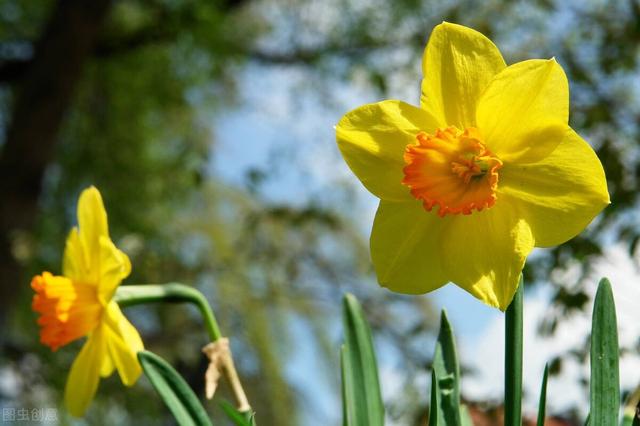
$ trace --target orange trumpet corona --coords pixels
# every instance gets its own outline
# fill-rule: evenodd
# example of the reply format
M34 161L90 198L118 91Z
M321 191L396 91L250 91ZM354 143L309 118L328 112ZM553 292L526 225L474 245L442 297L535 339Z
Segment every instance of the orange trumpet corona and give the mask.
M438 215L442 217L448 214L470 214L475 210L479 211L494 205L497 197L496 192L499 177L498 172L503 163L485 147L478 129L469 127L462 131L452 126L445 129L439 129L432 135L422 132L418 133L415 144L407 146L404 155L405 166L403 184L409 187L413 197L422 201L425 210L430 211L438 205Z

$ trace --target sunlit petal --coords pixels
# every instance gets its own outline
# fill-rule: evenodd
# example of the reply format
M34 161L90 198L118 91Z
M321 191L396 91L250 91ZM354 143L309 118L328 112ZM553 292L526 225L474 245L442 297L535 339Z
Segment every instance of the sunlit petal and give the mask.
M401 203L381 201L376 216L371 237L371 253L377 276L380 284L394 291L412 294L424 293L437 289L448 281L446 274L442 267L443 262L441 246L442 234L442 219L437 214L425 212L420 202L416 200Z
M65 389L65 404L68 410L73 416L82 417L93 399L97 389L99 381L102 362L102 358L106 352L106 349L102 327L98 327L90 336L75 360L72 366L67 381Z
M567 79L563 70L555 60L528 60L510 66L495 76L480 99L477 112L477 122L488 148L504 162L531 162L536 161L550 154L562 140L567 128L569 104L569 92Z
M92 277L90 269L90 266L78 233L78 228L74 227L70 232L67 238L63 258L63 275L75 281L93 285L97 283Z
M455 126L461 129L476 125L476 107L481 95L495 75L504 69L506 65L499 51L492 41L477 31L460 25L444 22L434 28L424 52L422 67L424 78L422 82L421 105L437 119L439 127Z
M117 248L109 238L104 236L100 238L100 276L98 292L100 296L105 303L111 299L116 289L123 279L129 275L131 270L131 265L128 256Z
M124 316L115 302L111 302L108 307L105 324L106 330L108 351L114 364L117 369L123 384L130 386L134 384L142 373L142 370L137 358L137 352L144 349L142 341L139 334L135 328Z
M90 187L82 192L79 198L77 212L79 228L79 238L82 245L91 282L97 282L99 278L100 262L100 238L109 236L108 232L107 217L100 192L94 187Z
M572 238L584 229L609 202L609 196L604 171L600 162L592 148L573 130L568 129L565 138L552 154L540 161L530 164L509 164L504 167L499 188L499 196L503 197L505 203L509 203L516 206L532 229L537 246L546 247L560 244Z
M380 198L393 201L411 200L408 188L402 185L404 161L403 156L406 146L415 143L419 131L434 131L436 126L435 120L421 109L399 101L384 101L378 103L365 105L345 114L336 127L337 143L346 162L367 189Z
M526 258L535 245L532 232L526 221L520 218L520 212L507 204L496 204L496 206L485 211L467 216L462 215L451 218L444 226L442 244L442 256L447 276L450 280L490 306L497 307L504 311L514 296Z

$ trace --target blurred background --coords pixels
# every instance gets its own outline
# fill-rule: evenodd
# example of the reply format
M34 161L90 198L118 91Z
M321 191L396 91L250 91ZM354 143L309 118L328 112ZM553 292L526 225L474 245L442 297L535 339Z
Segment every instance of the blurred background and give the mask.
M551 362L550 411L567 424L578 424L586 414L588 319L596 280L603 274L611 275L621 322L622 380L626 391L640 384L637 245L640 240L640 217L636 214L640 179L640 4L639 0L595 1L259 0L0 0L0 406L19 408L60 407L67 372L81 341L54 352L39 344L29 285L31 276L44 270L60 273L65 237L75 222L75 206L80 191L91 184L100 188L108 211L112 239L132 259L133 271L125 284L179 281L198 287L211 302L224 333L231 336L233 353L260 425L340 425L339 348L341 337L341 295L348 290L361 300L374 330L389 425L423 425L428 411L428 373L440 308L448 309L456 329L464 366L463 397L477 408L478 424L498 424L502 384L502 316L453 287L420 297L397 296L377 286L369 259L367 240L377 202L347 169L336 148L333 126L346 111L365 103L391 98L419 104L420 58L431 29L443 20L471 26L493 39L508 62L555 56L568 74L571 90L571 125L596 148L607 173L612 203L581 236L553 250L536 250L527 265L525 377L529 413L534 408L544 362ZM185 306L129 307L125 313L141 332L146 347L169 360L202 396L206 336L197 312ZM115 374L103 382L85 420L71 420L61 408L57 417L60 424L173 424L145 377L126 392ZM225 387L206 407L217 422L224 425L218 400L231 397Z

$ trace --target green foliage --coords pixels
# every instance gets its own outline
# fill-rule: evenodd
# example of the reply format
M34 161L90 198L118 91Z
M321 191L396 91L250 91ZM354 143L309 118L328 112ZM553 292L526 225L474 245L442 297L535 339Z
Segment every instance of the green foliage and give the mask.
M433 358L430 406L429 425L473 426L467 407L460 403L460 369L458 360L454 334L444 309L441 313L440 329Z
M620 403L619 364L619 352L615 306L610 282L604 277L599 284L594 304L592 322L591 345L590 413L590 424L601 426L613 426L618 424Z
M344 316L343 321L344 325L345 341L341 351L343 402L343 426L384 426L384 409L380 392L376 358L370 330L359 303L353 295L348 294L343 298Z
M545 364L545 367L542 380L540 395L538 409L537 426L544 426L544 424L546 413L546 401L547 385L548 375L549 371L548 364Z
M382 426L384 422L384 409L381 397L375 351L368 323L360 305L354 295L348 294L343 298L345 343L341 346L341 366L343 422L345 426L377 425ZM471 426L470 419L465 407L460 405L459 396L459 370L453 333L445 313L443 311L440 334L438 340L432 375L434 381L432 385L430 425L435 424L445 425L445 419L457 418L460 425ZM441 371L444 376L436 379ZM440 389L440 384L444 384L444 389ZM461 415L465 422L460 420Z
M592 321L591 354L591 372L590 413L585 424L613 426L618 424L620 405L619 372L619 354L615 306L609 281L604 277L599 284L594 306ZM431 404L428 426L470 424L470 420L464 407L460 407L459 402L454 396L459 394L459 368L457 362L453 332L443 310L440 332L436 346L432 373ZM522 280L505 316L505 425L521 425L522 389L523 307L523 287ZM543 372L538 411L537 425L542 426L545 420L546 410L547 385L549 368L547 364ZM640 391L636 391L626 403L630 406L623 420L623 426L630 425L636 422L634 410Z
M220 404L221 407L225 413L235 426L256 426L255 417L255 413L251 412L240 412L228 402L223 400Z
M148 351L142 351L138 353L138 358L145 374L152 384L161 398L169 409L180 426L211 426L212 424L205 410L200 403L197 397L183 378L168 363L158 356Z
M444 418L443 410L440 409L441 405L441 400L442 396L440 387L439 386L440 381L435 368L434 370L433 368L431 376L431 393L430 404L429 421L428 426L441 426L445 425L443 416Z
M437 388L438 405L431 405L433 415L437 409L437 417L443 420L439 423L454 426L461 426L460 389L460 374L454 335L444 309L441 314L441 319L440 328L433 361L433 377L437 378L437 383L431 385Z
M619 356L615 307L609 281L603 277L598 287L592 319L591 358L591 410L586 424L617 425L620 401L618 360ZM367 418L368 389L374 389L374 402L379 401L376 363L370 335L360 308L354 297L348 294L345 298L345 328L348 335L350 328L354 330L342 349L343 374L343 407L346 425L378 424ZM429 426L456 425L471 425L466 408L460 406L460 376L453 333L445 312L443 311L433 364L431 388ZM517 292L507 310L505 317L505 424L517 425L521 423L522 386L523 308L523 287L521 279ZM542 426L545 420L547 387L549 369L547 364L543 372L539 403L537 425ZM633 412L623 418L623 426L632 424L636 421ZM375 385L367 387L365 377L367 367L371 378L375 378ZM353 348L366 348L363 356L359 350L354 359ZM359 340L356 330L361 327Z

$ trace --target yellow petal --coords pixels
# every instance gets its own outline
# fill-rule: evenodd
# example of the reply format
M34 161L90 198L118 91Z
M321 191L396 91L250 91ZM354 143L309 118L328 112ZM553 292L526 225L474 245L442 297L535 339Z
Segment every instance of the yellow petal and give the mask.
M66 241L65 249L63 259L63 275L68 278L76 282L81 282L90 285L96 284L94 280L92 280L84 250L79 237L78 230L75 226L69 234Z
M528 60L510 66L495 76L480 99L477 112L477 123L488 148L505 163L510 161L527 162L537 161L552 152L564 137L568 121L569 99L569 91L567 79L562 68L555 60Z
M97 282L99 277L100 247L100 237L104 236L108 238L108 232L107 217L100 193L94 186L84 190L80 196L78 204L77 212L79 228L79 236L85 255L91 276L91 282Z
M416 142L416 136L420 131L433 132L436 128L436 121L423 110L400 101L391 100L362 106L344 115L336 127L336 134L338 146L347 164L368 190L381 199L396 201L411 200L408 188L402 185L404 163L403 156L405 147Z
M480 33L464 26L444 22L433 29L424 53L422 68L424 76L421 88L421 103L424 109L431 113L438 121L439 127L454 126L462 129L476 125L476 107L482 93L496 74L504 69L506 65L497 47L486 37Z
M99 382L102 359L106 354L106 349L102 327L98 326L95 330L89 337L72 365L67 381L65 389L65 404L69 413L76 417L82 417L90 404L96 392Z
M513 206L499 201L491 208L468 216L460 215L451 218L443 231L442 255L445 269L451 281L464 289L488 305L505 310L514 296L526 258L534 246L534 242L531 230L525 220L521 219L518 211Z
M100 371L100 375L102 378L106 378L110 376L113 372L115 370L115 366L111 357L108 353L108 351L107 351L102 358L102 362Z
M139 334L130 322L124 317L116 302L111 302L108 306L105 320L108 352L119 373L122 382L127 386L132 386L137 380L141 374L142 370L137 358L137 352L141 351L144 347Z
M442 268L442 252L439 245L442 237L443 224L446 219L440 218L435 212L428 212L423 209L421 202L413 200L408 202L393 202L381 201L375 219L370 242L372 258L378 279L381 285L397 292L411 294L425 293L436 289L445 284L448 280Z
M100 239L100 274L98 291L102 301L106 303L110 300L121 281L129 275L131 270L131 265L128 256L117 248L109 238L102 236Z
M505 164L502 170L498 187L498 203L508 198L510 203L517 204L531 228L535 238L536 246L543 247L558 245L572 238L582 231L604 207L610 203L605 175L601 164L594 151L579 135L569 128L563 141L549 156L538 162L530 164Z

